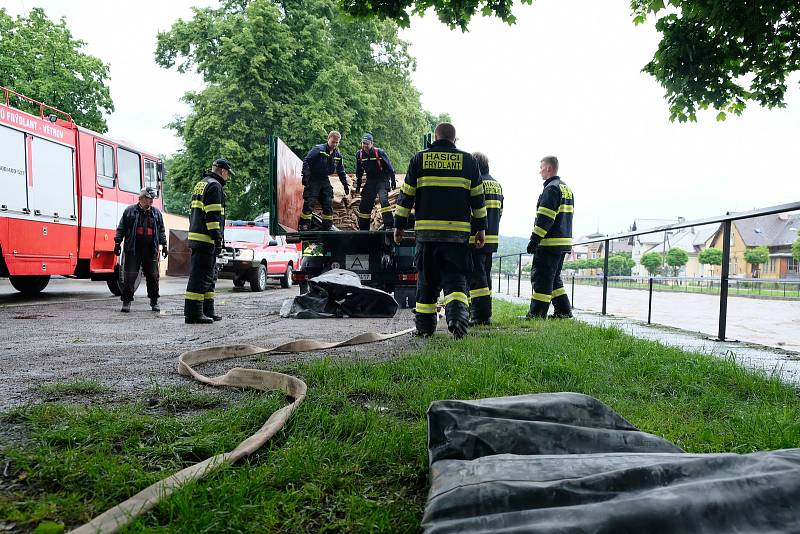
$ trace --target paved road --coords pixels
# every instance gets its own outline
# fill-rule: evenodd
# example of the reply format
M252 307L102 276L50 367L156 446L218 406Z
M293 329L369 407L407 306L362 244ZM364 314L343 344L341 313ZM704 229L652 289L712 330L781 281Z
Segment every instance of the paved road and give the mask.
M762 299L743 297L728 297L727 338L800 352L800 301L794 300ZM715 295L671 292L654 292L652 322L716 337L718 332L719 297ZM618 316L646 321L648 310L648 292L644 290L608 288L607 313ZM602 287L576 284L574 303L577 308L592 311L602 311ZM531 289L529 280L523 279L520 286L521 296L530 297ZM516 296L517 283L513 278L510 285L510 292ZM505 278L500 286L503 293L507 290ZM497 290L496 279L492 289ZM568 294L571 294L571 287L567 286Z
M176 373L176 360L181 352L205 346L247 343L263 347L270 347L292 340L310 337L333 341L344 340L363 332L396 332L413 326L413 316L409 310L402 310L391 319L284 319L278 314L283 301L298 294L298 288L280 289L276 283L260 294L234 288L231 281L221 281L217 288L217 311L225 317L223 321L209 325L185 325L183 319L183 296L187 279L164 277L161 284L161 314L150 311L144 287L139 289L130 314L119 313L120 300L110 295L105 283L55 278L40 296L32 298L22 297L4 280L0 282L0 413L15 405L38 401L45 397L38 389L43 384L84 379L96 380L112 389L108 394L93 398L93 402L115 402L123 399L141 401L155 385L197 385ZM393 357L420 343L407 335L388 341L315 353L271 356L267 359L205 364L201 372L215 376L234 366L273 368L293 361L319 357L384 359Z

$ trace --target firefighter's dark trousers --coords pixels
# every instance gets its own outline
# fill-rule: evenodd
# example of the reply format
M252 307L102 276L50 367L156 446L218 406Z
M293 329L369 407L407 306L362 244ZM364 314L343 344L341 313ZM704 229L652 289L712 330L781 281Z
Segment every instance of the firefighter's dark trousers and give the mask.
M551 302L556 316L571 316L571 306L560 274L566 253L563 249L557 248L553 250L540 246L534 255L531 278L532 282L532 295L529 313L530 316L545 318Z
M140 267L146 280L147 290L147 294L151 301L159 299L159 257L156 248L147 247L147 250L138 250L133 254L125 254L123 260L123 270L124 274L121 295L122 302L129 302L134 300L135 284Z
M215 279L215 268L216 258L213 252L213 247L198 246L191 249L190 272L185 295L185 307L184 311L185 317L196 318L204 315L208 316L208 310L213 314Z
M359 207L358 216L359 230L369 230L372 210L375 202L375 197L378 196L381 207L380 211L382 216L384 229L392 228L394 224L393 215L393 209L389 202L388 196L389 184L387 179L367 179L366 183L361 192L361 199Z
M483 253L473 250L472 255L473 270L470 279L470 314L472 322L476 324L490 324L492 312L491 289L491 277L492 253Z
M301 225L308 225L311 221L313 210L313 202L318 201L322 209L322 230L328 230L332 227L333 217L333 210L332 206L333 196L333 189L327 176L323 178L310 178L309 184L305 188L303 194L303 208L301 216Z
M419 335L431 335L435 331L437 322L437 301L440 291L444 292L445 314L449 330L457 337L461 337L467 333L469 318L468 279L472 270L472 258L467 243L423 242L416 245L415 265L418 272L415 313L415 325Z

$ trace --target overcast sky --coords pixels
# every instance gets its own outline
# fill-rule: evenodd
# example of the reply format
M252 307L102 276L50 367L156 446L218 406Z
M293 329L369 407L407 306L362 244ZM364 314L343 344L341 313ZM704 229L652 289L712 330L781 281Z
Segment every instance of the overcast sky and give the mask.
M471 24L469 34L449 30L433 16L413 20L411 28L402 32L418 62L412 81L421 93L423 106L431 112L450 112L458 133L460 149L484 151L490 159L491 172L504 186L506 205L500 231L504 235L530 236L541 180L538 174L540 157L555 154L561 161L560 175L572 188L576 196L575 236L597 231L613 233L627 229L634 218L699 218L800 200L800 93L797 74L791 78L786 109L766 110L751 104L743 116L716 123L713 112L701 115L698 124L670 123L662 89L649 75L639 72L655 52L659 37L652 24L635 27L631 20L628 0L536 0L533 6L518 6L516 26L478 17ZM160 69L153 60L156 32L168 29L175 19L191 17L190 5L211 5L214 1L154 0L107 2L81 0L0 0L12 16L41 5L52 19L64 16L74 36L88 42L85 50L111 65L111 93L117 110L108 119L111 134L154 152L170 154L181 143L165 125L188 109L178 100L185 91L203 89L199 77Z

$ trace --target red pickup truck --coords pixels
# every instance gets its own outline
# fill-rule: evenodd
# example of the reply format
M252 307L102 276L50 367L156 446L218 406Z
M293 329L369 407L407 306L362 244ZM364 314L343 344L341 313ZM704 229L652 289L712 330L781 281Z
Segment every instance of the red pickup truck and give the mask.
M266 290L268 279L278 279L283 289L292 286L292 272L301 267L301 254L300 245L286 243L285 236L271 236L268 223L257 221L228 221L225 226L225 248L223 256L226 260L219 273L219 278L233 280L234 287L242 287L249 282L252 291L258 292Z

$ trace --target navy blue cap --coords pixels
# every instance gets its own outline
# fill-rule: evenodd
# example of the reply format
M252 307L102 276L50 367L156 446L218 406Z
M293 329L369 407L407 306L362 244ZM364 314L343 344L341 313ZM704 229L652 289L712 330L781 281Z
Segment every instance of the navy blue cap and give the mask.
M368 133L365 133L362 137L362 142L367 142L371 143L373 142L373 138L372 134Z
M213 166L224 169L228 170L231 175L235 175L235 174L229 161L225 159L218 159L213 162Z

